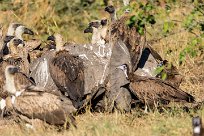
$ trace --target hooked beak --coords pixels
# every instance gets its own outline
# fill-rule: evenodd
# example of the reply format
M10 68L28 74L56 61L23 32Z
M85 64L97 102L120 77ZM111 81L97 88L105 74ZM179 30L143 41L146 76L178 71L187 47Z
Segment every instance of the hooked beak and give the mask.
M34 35L34 32L31 30L27 28L24 28L24 34Z
M55 37L52 35L48 37L47 40L49 40L55 42Z
M93 32L93 28L89 27L85 29L84 32L85 33L92 33Z

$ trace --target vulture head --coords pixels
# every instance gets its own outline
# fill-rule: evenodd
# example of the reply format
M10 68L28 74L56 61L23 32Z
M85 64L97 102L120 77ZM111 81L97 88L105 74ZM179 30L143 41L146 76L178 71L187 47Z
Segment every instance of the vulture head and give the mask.
M23 24L17 23L10 23L9 27L8 28L7 34L5 35L9 36L13 36L15 31L17 27L21 26Z
M115 9L114 6L110 5L110 6L105 7L105 11L109 13L110 14L111 14L115 13Z
M128 78L129 68L127 64L123 64L115 68L117 69L121 69L124 73L126 77L127 78Z
M20 26L19 26L16 28L15 35L18 39L23 39L22 36L23 34L34 35L34 32L28 28L22 25Z

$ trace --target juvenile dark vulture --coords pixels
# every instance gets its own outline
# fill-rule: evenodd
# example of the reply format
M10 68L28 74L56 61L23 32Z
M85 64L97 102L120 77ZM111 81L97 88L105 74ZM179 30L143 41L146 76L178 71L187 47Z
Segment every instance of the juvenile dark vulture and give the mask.
M109 42L115 43L117 41L121 40L126 46L127 47L130 54L132 69L130 70L134 72L137 68L137 66L141 57L143 51L146 44L146 39L144 35L141 35L137 32L136 27L129 27L131 26L127 25L127 21L129 20L131 16L123 16L119 19L117 19L117 21L112 22L109 27ZM105 8L106 11L111 10L111 11L115 8L113 6L109 6ZM108 12L111 13L113 13L112 12ZM111 14L110 14L111 16L113 15Z
M8 97L6 99L6 111L8 111L12 112L12 108L17 115L22 115L27 117L30 119L39 119L53 125L62 125L66 123L69 123L69 118L74 125L75 125L74 118L70 113L70 111L73 112L73 107L71 103L66 97L62 96L58 93L52 93L45 90L28 84L24 86L18 86L20 85L15 82L17 82L14 77L17 74L19 74L19 70L17 67L13 66L7 66L5 72L6 76L6 87L5 87L10 94L16 95L16 91L21 92L18 96L17 94L15 101L14 101ZM8 83L9 86L7 86Z
M69 97L67 98L70 98L76 108L80 108L78 107L82 106L84 97L84 67L82 59L81 60L78 56L74 56L72 55L67 51L63 49L63 45L62 38L59 34L56 34L52 37L47 38L56 42L56 51L53 56L51 60L50 58L49 67L51 76L54 82L59 89L62 93L64 95Z
M173 102L190 102L188 103L195 102L195 101L193 96L170 84L169 83L157 78L153 78L138 76L131 73L129 73L128 65L124 64L118 67L122 70L123 70L126 76L129 80L130 81L129 88L134 95L143 103L146 105L151 106L153 106L158 103L167 104L172 101Z

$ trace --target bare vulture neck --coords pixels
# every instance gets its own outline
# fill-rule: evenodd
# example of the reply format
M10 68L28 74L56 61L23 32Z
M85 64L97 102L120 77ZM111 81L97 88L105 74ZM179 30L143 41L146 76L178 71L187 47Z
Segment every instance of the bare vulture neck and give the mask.
M23 26L19 26L19 28L18 26L15 32L15 35L17 39L23 40L22 36L24 29L23 31Z
M63 41L61 37L56 37L56 51L58 51L62 50L64 45L63 42Z
M116 21L117 20L117 16L115 11L114 13L112 13L110 14L111 18L111 21Z
M14 94L16 93L16 89L14 79L14 75L9 74L11 73L5 72L6 81L5 84L5 88L9 93Z
M97 28L93 27L93 29L92 42L90 43L95 44L96 44L98 40L99 42L100 38L100 30Z

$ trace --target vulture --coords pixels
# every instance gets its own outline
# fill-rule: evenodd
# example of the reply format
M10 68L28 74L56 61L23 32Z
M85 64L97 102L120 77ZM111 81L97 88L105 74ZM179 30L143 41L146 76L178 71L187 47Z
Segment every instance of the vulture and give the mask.
M64 49L63 44L62 37L58 34L56 34L53 36L48 37L48 41L49 40L55 41L56 45L56 50L49 62L49 68L50 74L54 82L63 95L67 96L72 102L76 109L82 106L83 105L84 95L84 65L82 59L77 56L71 55L69 52Z
M20 67L21 67L22 71L27 74L29 73L29 62L27 56L28 56L27 52L28 53L26 50L26 48L24 48L24 42L20 39L13 38L8 44L9 45L8 48L10 52L10 53L4 56L3 59L5 59L10 60L6 58L17 58L21 59L21 63L17 65Z
M17 27L15 33L15 37L24 41L24 48L21 48L23 53L22 54L22 55L25 59L26 57L29 63L34 61L34 59L38 58L42 53L42 49L40 50L41 41L39 40L34 39L26 41L23 40L22 35L25 34L34 35L34 32L23 25L21 25Z
M6 83L5 88L8 92L8 93L16 96L15 101L11 98L7 96L5 104L6 111L8 111L12 112L12 109L18 115L22 115L27 117L30 119L39 119L53 125L63 125L69 121L66 119L70 119L73 124L75 125L74 118L69 112L74 110L74 109L70 102L67 98L62 96L58 93L52 93L47 91L43 88L39 88L33 85L23 85L19 84L18 80L15 80L15 76L16 74L21 74L23 79L26 75L21 73L19 73L19 68L11 65L6 67L5 71L6 79Z
M5 48L7 47L6 44L7 43L13 38L14 38L15 31L18 26L22 25L23 24L15 23L10 23L9 27L8 28L6 36L4 38L4 42L6 47ZM7 50L6 48L5 50ZM5 53L6 53L6 52L5 51Z
M7 96L7 92L5 92L4 86L6 82L4 81L6 81L5 74L5 70L8 65L13 65L19 67L21 67L25 72L24 68L25 69L23 61L23 59L17 55L13 54L9 55L8 57L8 55L4 56L4 60L1 62L0 63L0 73L2 76L0 78L0 96L1 98L5 98ZM14 47L14 49L16 48L15 47L22 43L22 41L17 39L13 39L10 41L10 45L9 47ZM24 78L22 78L22 75L16 74L14 78L19 82L23 84L23 83L28 84L26 81L28 80ZM11 52L15 52L15 50L13 50L13 48L11 48Z
M0 53L2 58L3 56L9 54L9 51L7 43L16 36L18 38L16 39L21 39L22 41L22 34L29 34L33 35L33 32L32 31L21 24L17 23L11 23L9 26L7 33L4 39L4 44L2 48Z
M23 40L22 35L25 34L34 35L34 32L31 30L22 25L21 25L17 27L15 31L15 37L19 39Z
M194 117L192 119L193 135L194 136L204 136L204 129L202 125L202 119L198 116Z
M107 42L105 42L107 30L107 21L105 18L104 20L91 22L89 23L89 27L84 30L84 33L93 33L92 38L91 44L94 46L90 49L93 50L96 55L100 57L104 57L106 55L105 52L105 43Z
M34 81L32 80L25 74L18 69L20 68L12 65L8 65L7 67L6 65L5 72L5 83L4 88L9 94L13 95L17 95L18 91L20 91L23 89L21 88L26 88L28 86L35 85Z
M112 23L110 23L109 30L109 42L113 42L114 43L120 40L126 45L130 54L132 68L131 71L136 71L137 67L138 64L145 46L146 44L146 40L145 35L141 35L137 32L136 27L131 27L127 25L127 21L132 17L130 16L123 16L119 19L116 20L118 21L112 21ZM110 14L111 18L113 15L111 11L115 11L113 6L109 6L105 8L105 12L106 11Z
M195 102L195 100L193 96L183 91L177 87L162 80L157 78L141 77L143 76L134 75L133 73L129 72L129 68L127 64L124 64L116 68L122 69L125 74L129 81L130 81L129 86L130 91L144 104L149 106L153 106L158 103L167 104L172 101L175 102L186 102L191 103Z
M35 85L35 83L27 76L24 73L20 72L18 67L12 65L8 65L2 68L5 68L4 73L5 81L1 81L1 82L4 82L2 86L2 83L1 84L1 91L0 93L2 100L0 101L4 103L4 101L8 96L12 96L12 103L14 103L16 97L20 95L22 90L22 88L26 88L28 86ZM5 106L1 106L2 113L0 114L3 116ZM4 80L4 78L2 79Z
M4 73L6 66L11 65L17 66L18 67L22 67L20 68L24 70L22 71L26 71L23 69L25 69L23 59L19 56L15 54L12 54L4 56L4 60L0 63L0 74L2 75L0 79L0 87L2 91L4 89L2 89L4 84L5 78ZM12 39L9 44L11 45L8 47L12 47L11 50L12 48L11 52L15 52L16 46L17 46L22 43L22 41L17 39Z

